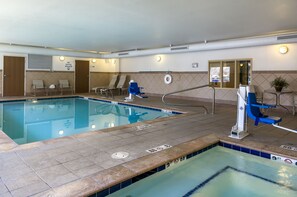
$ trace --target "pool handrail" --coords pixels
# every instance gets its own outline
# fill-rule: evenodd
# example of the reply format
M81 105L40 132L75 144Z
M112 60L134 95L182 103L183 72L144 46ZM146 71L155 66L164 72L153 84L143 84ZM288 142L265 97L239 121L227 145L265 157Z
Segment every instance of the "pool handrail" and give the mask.
M165 98L166 96L174 94L188 91L192 90L197 89L208 87L212 88L213 90L212 108L212 114L215 114L215 90L214 86L209 85L207 84L208 85L203 85L194 87L181 90L167 93L162 96L162 101L165 105L180 106L186 106L195 107L199 107L204 109L206 114L208 113L208 109L203 105L193 105L183 104L179 104L169 103L165 101Z

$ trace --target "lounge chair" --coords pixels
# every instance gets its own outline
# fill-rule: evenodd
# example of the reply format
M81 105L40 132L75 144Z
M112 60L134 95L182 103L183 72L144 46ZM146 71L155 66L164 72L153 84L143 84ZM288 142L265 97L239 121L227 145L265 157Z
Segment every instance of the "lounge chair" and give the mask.
M61 96L62 95L64 91L70 91L73 95L73 89L70 85L68 80L59 80L59 88L61 92Z
M250 92L255 93L256 97L256 100L260 102L261 103L263 103L263 93L259 91L257 86L253 85L249 85Z
M100 95L106 94L107 97L109 92L111 92L108 90L115 89L118 76L119 75L113 75L113 76L108 86L106 87L95 87L91 89L95 90L96 95L97 94L102 94ZM111 93L112 95L112 92Z
M127 76L125 75L121 75L118 83L116 89L120 90L119 91L119 95L123 94L123 92L128 90L129 89L125 87Z
M36 93L39 92L44 92L42 93L47 94L45 85L44 84L43 80L34 80L33 79L32 84L33 95L36 96Z

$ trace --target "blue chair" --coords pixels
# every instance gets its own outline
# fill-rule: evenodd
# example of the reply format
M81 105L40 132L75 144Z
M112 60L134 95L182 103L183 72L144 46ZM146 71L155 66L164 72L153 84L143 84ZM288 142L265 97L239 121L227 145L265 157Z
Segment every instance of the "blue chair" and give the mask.
M142 91L140 90L144 88L138 86L137 82L130 82L130 84L128 90L129 94L131 94L136 96L140 98L147 98L147 96L143 95L146 93L140 92Z
M272 125L276 125L283 120L281 119L283 118L271 116L267 116L261 113L260 109L263 108L261 109L275 108L275 106L274 105L270 105L257 103L257 101L255 93L248 93L247 104L247 116L256 122L255 123L256 127L258 124L259 123L269 124Z

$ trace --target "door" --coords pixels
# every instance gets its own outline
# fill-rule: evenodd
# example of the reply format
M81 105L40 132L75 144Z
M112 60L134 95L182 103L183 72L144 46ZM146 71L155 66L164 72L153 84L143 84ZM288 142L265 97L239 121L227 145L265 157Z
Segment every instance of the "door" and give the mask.
M4 65L3 70L4 68L3 79L3 96L24 96L24 84L25 64L25 59L26 58L22 57L4 56Z
M88 93L89 91L89 61L76 60L75 63L75 92L78 93Z

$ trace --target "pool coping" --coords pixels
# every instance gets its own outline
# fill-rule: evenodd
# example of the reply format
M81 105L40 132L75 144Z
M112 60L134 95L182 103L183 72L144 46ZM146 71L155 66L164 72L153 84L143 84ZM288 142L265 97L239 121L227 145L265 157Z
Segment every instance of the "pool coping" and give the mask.
M0 153L13 150L19 150L31 148L35 147L39 147L45 144L51 144L58 143L62 141L66 141L70 139L77 139L81 137L84 137L88 135L93 135L100 134L111 131L121 129L134 127L147 124L151 124L162 121L176 118L176 116L171 116L169 117L162 117L157 119L144 121L131 124L125 125L109 128L97 130L88 131L78 134L56 138L35 142L23 144L18 144L12 140L9 136L6 135L4 131L0 130ZM122 105L127 106L131 106L136 107L153 110L161 111L174 114L179 116L179 117L187 115L191 115L193 113L174 109L168 108L170 107L164 108L159 108L159 107L143 105L112 100L107 98L100 98L94 97L90 95L86 96L77 94L79 95L63 95L51 97L50 96L38 97L33 97L12 99L8 99L0 100L0 103L5 103L23 101L55 99L74 98L79 98L96 101Z

